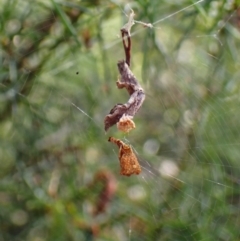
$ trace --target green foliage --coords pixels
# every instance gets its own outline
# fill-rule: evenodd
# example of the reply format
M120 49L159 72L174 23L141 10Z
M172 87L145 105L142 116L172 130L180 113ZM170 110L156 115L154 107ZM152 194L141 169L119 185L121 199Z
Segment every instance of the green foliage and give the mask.
M239 1L215 1L207 0L199 2L187 0L177 1L137 0L129 2L136 14L136 20L153 24L154 28L146 28L136 23L132 29L132 70L146 91L146 99L135 119L137 128L125 137L113 126L106 135L103 126L104 117L116 103L125 102L128 97L126 91L117 89L115 83L117 79L117 61L125 58L121 40L117 36L121 27L128 21L123 12L127 7L125 1L79 1L75 0L65 1L0 0L0 47L0 191L0 241L93 240L239 240L239 235L239 131L239 53ZM119 175L118 150L106 141L110 135L120 138L126 138L136 151L144 172L138 176L124 177Z

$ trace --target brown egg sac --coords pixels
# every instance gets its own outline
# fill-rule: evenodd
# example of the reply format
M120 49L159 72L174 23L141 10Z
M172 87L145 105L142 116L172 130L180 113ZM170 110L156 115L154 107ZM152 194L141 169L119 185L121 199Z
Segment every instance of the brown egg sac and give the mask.
M137 174L141 173L141 166L140 166L136 156L133 151L131 147L120 140L113 137L109 137L108 141L109 141L116 144L119 148L119 157L120 165L121 171L120 169L120 174L125 176L129 176L133 174L139 175Z
M130 132L133 129L135 129L135 124L133 120L132 119L133 117L132 116L128 116L124 114L119 121L118 123L117 121L117 126L118 130L119 130L126 133Z

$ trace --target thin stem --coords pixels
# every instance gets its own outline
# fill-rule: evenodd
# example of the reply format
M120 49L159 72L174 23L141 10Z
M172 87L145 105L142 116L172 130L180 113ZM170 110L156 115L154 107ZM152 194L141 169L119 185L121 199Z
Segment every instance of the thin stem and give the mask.
M130 67L131 51L131 39L130 35L128 31L125 30L127 29L121 29L122 36L122 40L124 48L125 54L125 59L126 59L125 61L128 65ZM126 36L127 38L127 44L126 41Z

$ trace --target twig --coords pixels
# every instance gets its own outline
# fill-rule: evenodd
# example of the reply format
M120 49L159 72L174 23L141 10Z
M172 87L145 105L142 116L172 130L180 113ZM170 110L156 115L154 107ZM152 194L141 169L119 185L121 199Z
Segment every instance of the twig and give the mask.
M131 33L130 35L131 28L134 24L134 17L135 15L133 10L131 8L131 14L130 12L128 23L125 24L121 29L122 36L122 40L124 48L125 54L126 63L130 66L131 50ZM128 41L128 44L126 44L126 37Z
M130 68L131 49L131 37L128 31L125 30L127 29L122 28L121 30L122 36L122 40L124 48L125 54L126 63L127 63ZM126 44L126 43L126 38L127 36L128 44Z

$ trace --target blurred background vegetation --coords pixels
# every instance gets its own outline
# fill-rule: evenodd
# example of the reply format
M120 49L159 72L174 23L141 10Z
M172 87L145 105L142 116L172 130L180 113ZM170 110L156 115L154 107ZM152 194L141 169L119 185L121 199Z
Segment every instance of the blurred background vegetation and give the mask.
M239 97L240 57L239 52L240 0L203 1L199 2L188 0L175 1L141 0L130 1L118 0L71 0L67 1L57 0L0 0L0 82L0 241L105 240L240 240L240 197L239 142L240 126ZM116 103L128 101L127 91L117 89L115 84L118 75L116 63L125 57L119 31L126 22L130 7L136 12L136 20L155 24L152 29L136 24L132 30L132 70L146 91L147 98L135 119L137 129L125 136L112 127L106 135L103 125L104 117ZM106 140L112 135L130 143L137 152L143 171L139 176L124 177L119 175L118 149Z

